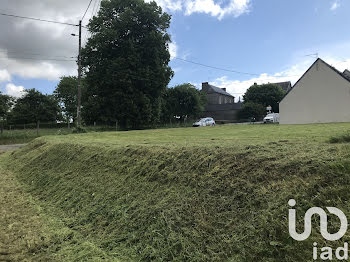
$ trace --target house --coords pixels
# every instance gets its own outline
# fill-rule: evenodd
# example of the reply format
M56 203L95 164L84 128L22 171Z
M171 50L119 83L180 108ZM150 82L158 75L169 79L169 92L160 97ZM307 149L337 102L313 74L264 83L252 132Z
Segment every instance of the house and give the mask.
M319 123L342 122L350 122L350 73L347 69L342 73L321 59L317 59L298 81L294 85L280 102L279 106L280 114L280 124L298 124Z
M221 88L211 85L207 81L202 84L202 91L206 93L208 103L203 113L203 117L213 117L216 121L233 122L238 120L237 115L238 111L242 108L242 103L240 102L235 103L234 101L235 97L230 94L226 92L226 88Z

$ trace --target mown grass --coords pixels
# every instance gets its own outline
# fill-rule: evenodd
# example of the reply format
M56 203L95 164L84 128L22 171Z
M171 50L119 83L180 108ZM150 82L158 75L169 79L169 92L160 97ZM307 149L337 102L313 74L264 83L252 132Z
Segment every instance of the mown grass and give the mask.
M53 211L38 205L38 200L28 193L23 191L23 186L17 180L14 174L3 168L5 164L3 156L0 160L0 229L0 261L76 261L100 261L108 258L108 261L120 261L120 260L107 257L104 251L99 248L91 242L85 240L78 232L71 229L55 216L48 215L52 212L57 213L57 208Z
M12 170L42 206L65 225L104 252L107 258L136 261L312 261L312 244L315 240L319 246L341 247L343 241L350 241L348 232L341 241L325 243L316 226L310 238L303 242L294 241L288 234L288 199L296 198L300 226L303 222L302 214L310 207L337 206L349 217L350 213L350 145L346 143L333 144L329 142L330 137L342 134L350 129L350 123L321 125L288 126L264 125L237 125L209 128L194 128L116 132L46 137L37 139L29 145L6 157L7 169ZM330 218L330 229L336 231L338 220Z

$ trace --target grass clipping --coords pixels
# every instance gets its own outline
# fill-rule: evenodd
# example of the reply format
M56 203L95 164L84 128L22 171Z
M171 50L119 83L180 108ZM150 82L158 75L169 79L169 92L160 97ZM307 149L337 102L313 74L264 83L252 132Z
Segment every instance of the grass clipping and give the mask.
M71 229L101 249L112 258L119 258L123 261L302 261L306 258L312 259L312 244L315 240L320 245L325 242L316 229L308 240L301 242L294 241L288 234L288 199L297 198L300 215L313 206L339 206L349 216L350 206L344 203L350 198L350 162L345 160L343 151L336 145L325 143L321 145L290 144L286 141L276 142L258 146L214 147L128 147L91 146L72 142L57 143L41 137L8 158L8 168L17 173L19 179L27 185L31 193L42 200L42 205L58 211L54 213ZM337 221L330 220L330 228L337 226ZM297 218L302 226L303 219L301 215ZM338 243L327 243L330 247ZM349 239L348 233L344 238Z

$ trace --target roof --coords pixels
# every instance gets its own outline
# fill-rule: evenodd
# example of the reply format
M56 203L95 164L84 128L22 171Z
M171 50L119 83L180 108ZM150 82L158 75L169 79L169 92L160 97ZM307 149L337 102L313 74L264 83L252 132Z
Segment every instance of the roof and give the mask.
M291 89L291 85L292 86L290 81L285 81L287 82L272 83L272 84L280 86L285 92L287 92Z
M319 60L331 69L342 77L349 82L350 82L350 78L348 73L349 71L350 70L346 70L342 73L339 71L334 67L330 65L320 58L318 58L308 69L299 79L293 86L285 95L281 100L280 103L299 82L308 72Z
M216 93L218 93L228 96L233 97L232 95L220 88L209 84L208 85L212 90L213 91Z

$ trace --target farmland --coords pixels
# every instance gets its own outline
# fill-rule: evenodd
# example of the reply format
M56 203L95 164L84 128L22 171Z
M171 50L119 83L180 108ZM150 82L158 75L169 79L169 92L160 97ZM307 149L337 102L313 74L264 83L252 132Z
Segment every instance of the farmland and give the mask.
M47 238L30 243L30 252L51 260L83 261L104 259L110 261L312 261L312 244L341 246L341 242L327 243L316 229L307 241L299 242L292 240L288 233L288 199L296 198L298 211L301 214L313 206L337 206L349 217L350 155L350 144L345 140L350 129L350 124L319 124L294 126L264 125L231 125L202 128L185 128L119 132L112 132L45 136L37 139L16 152L3 154L0 159L2 166L3 180L15 182L8 190L15 187L31 198L31 205L44 222L33 221L34 225L42 223ZM330 219L330 228L336 228L337 221ZM348 241L350 236L347 232L343 240ZM298 222L304 222L300 214Z

